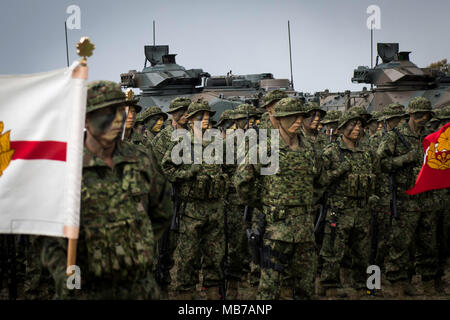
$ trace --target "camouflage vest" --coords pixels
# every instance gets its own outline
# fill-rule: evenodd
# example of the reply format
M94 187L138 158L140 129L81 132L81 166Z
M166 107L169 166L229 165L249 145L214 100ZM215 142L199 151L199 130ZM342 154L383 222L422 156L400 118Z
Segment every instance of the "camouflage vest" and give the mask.
M193 142L191 145L191 157L192 163L196 162L202 164L197 164L199 171L195 173L192 177L185 179L177 180L174 184L178 190L181 200L191 201L194 200L213 200L224 199L228 178L222 169L222 165L218 164L207 164L202 159L198 159L195 162L194 156L200 157L200 154L195 154L194 152L195 148ZM186 172L191 170L193 164L182 164L175 166L172 162L171 166L177 167L175 170L180 170ZM206 148L210 142L205 142L204 140L202 147L202 156L204 153ZM170 147L170 151L177 144L173 142ZM193 134L191 131L191 141L194 141ZM166 153L165 160L168 155L170 158L170 154ZM171 180L169 174L167 179Z
M388 143L393 145L394 154L392 154L392 158L406 154L412 149L417 149L419 156L417 157L415 162L405 164L393 173L397 189L397 197L399 201L404 201L409 206L411 210L420 210L421 208L433 206L432 198L429 193L424 193L412 196L405 194L404 191L413 187L421 169L423 162L423 153L422 142L425 137L425 133L419 136L413 133L409 127L408 123L405 122L396 127L397 133L393 130L388 132L382 143L384 144ZM403 139L406 143L406 145L402 141Z
M333 158L336 159L333 164L333 167L337 168L343 160L350 161L351 169L334 182L332 186L329 187L331 197L344 198L351 200L366 201L370 195L375 193L377 181L374 172L371 154L367 150L363 150L358 147L354 150L349 149L342 140L340 137L336 142L327 147L327 153L333 153ZM325 168L328 169L335 169L333 168Z
M312 204L314 187L313 185L314 179L317 173L317 169L315 164L313 152L308 148L302 148L298 151L294 151L288 148L280 136L279 167L278 172L274 175L261 176L261 195L262 203L267 206L280 207L286 207L301 206L306 207L309 211Z

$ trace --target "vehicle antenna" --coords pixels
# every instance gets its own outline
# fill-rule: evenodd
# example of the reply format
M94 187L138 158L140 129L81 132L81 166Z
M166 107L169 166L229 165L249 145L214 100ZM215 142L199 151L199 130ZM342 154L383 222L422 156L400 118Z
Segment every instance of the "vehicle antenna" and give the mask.
M68 44L67 26L67 21L65 21L65 33L66 49L66 53L67 63L67 67L69 67L69 59Z
M291 45L290 28L290 22L288 19L288 30L289 46L290 63L291 85L293 90L294 89L293 76L292 66L292 62Z

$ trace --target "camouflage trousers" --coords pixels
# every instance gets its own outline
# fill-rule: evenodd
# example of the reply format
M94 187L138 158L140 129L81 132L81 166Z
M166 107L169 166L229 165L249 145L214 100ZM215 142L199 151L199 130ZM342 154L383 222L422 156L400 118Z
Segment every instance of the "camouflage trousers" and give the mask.
M383 272L385 272L385 260L389 253L390 247L390 239L392 232L392 217L390 211L379 212L377 222L377 238L378 244L376 260L376 264L380 267Z
M221 264L225 251L224 218L224 206L222 201L203 200L205 201L199 201L187 202L184 213L181 217L177 245L174 254L174 266L172 272L173 280L173 288L177 291L194 291L199 280L199 272L202 268L203 280L203 287L217 287L223 278L223 274L221 268Z
M311 216L312 215L306 214L297 218L305 228L309 228L310 232L301 232L303 238L299 239L295 242L289 242L278 240L264 238L263 243L264 247L262 260L261 273L258 290L257 299L264 300L312 299L314 295L314 282L317 269L317 262L315 241L312 229L313 222Z
M407 280L411 275L409 271L413 264L416 274L422 275L422 280L428 280L436 276L438 259L437 256L436 231L436 215L431 211L410 211L399 209L399 219L392 219L392 234L390 240L390 244L389 253L386 260L386 276L389 281L394 281Z
M369 234L369 224L370 218L368 212L357 207L341 209L337 212L334 221L329 211L327 214L324 239L320 255L323 262L320 280L323 287L340 287L342 284L340 277L340 270L345 257L351 265L353 285L357 289L366 287L366 272L368 264L370 247Z
M225 209L227 210L228 234L228 245L229 249L228 256L228 277L237 280L242 280L245 275L250 271L250 255L243 217L244 206L230 205Z

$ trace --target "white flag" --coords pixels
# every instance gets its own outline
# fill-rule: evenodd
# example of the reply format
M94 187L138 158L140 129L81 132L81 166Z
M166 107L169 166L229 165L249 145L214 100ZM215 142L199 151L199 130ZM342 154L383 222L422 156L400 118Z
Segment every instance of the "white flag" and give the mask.
M49 72L29 75L12 75L0 76L0 233L31 234L74 238L78 238L83 144L83 132L85 117L87 87L86 80L72 78L72 72L79 63L75 62L71 67Z

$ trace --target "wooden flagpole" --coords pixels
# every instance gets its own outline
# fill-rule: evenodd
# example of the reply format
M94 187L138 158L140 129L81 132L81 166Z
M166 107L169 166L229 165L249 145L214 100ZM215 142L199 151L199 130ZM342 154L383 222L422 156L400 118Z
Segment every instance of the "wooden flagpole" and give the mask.
M87 59L85 58L92 56L92 53L95 47L90 41L88 37L83 37L77 45L77 54L81 57L80 61L80 65L75 68L72 74L72 77L75 78L87 80L88 78L88 74ZM77 238L77 236L71 237L69 235L68 244L67 259L67 263L66 274L69 276L73 274L73 272L69 272L69 267L76 264ZM78 234L78 230L68 233ZM76 229L75 227L72 228Z

